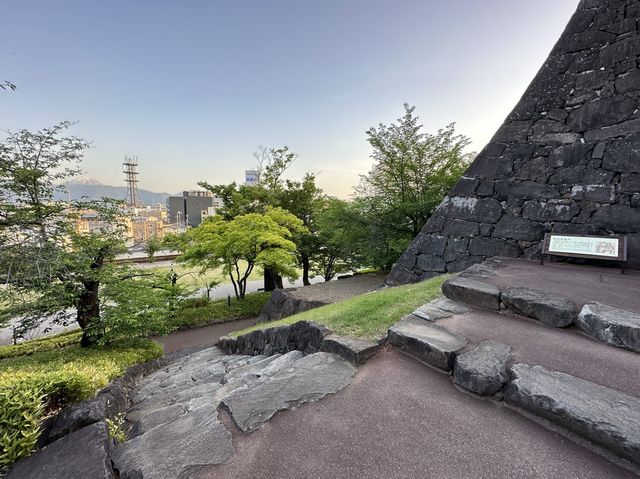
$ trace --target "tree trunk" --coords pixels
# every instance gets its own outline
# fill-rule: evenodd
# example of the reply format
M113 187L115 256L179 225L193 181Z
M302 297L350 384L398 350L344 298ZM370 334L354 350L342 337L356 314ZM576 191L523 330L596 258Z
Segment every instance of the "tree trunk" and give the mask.
M303 281L303 285L306 286L310 285L309 276L310 265L310 261L308 256L303 254L302 256L301 254L301 259L303 271L302 277Z
M100 306L98 293L100 284L98 281L89 281L84 283L84 289L78 298L77 309L77 321L82 330L81 346L86 347L96 343L103 335L103 331L94 328L95 324L99 322L100 318Z
M283 284L282 277L276 273L273 269L269 268L265 268L264 273L264 290L268 292L268 291L272 291L276 289L283 289Z

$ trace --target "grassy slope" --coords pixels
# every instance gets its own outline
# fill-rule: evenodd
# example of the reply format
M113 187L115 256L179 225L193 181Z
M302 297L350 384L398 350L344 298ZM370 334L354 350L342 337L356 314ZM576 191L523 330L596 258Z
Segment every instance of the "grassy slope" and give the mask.
M419 283L389 288L362 295L285 318L281 320L260 324L231 334L235 336L258 329L293 323L304 320L317 322L326 326L339 335L374 340L386 334L387 329L401 318L423 304L440 295L441 286L447 276L443 275Z

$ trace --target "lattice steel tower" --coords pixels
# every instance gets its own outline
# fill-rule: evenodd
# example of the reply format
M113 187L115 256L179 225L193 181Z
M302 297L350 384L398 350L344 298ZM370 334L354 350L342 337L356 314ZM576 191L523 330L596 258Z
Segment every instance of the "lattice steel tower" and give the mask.
M142 202L139 197L137 185L138 181L137 176L138 156L125 156L125 160L123 164L123 171L125 174L125 181L127 184L127 205L130 207L139 207L143 206Z

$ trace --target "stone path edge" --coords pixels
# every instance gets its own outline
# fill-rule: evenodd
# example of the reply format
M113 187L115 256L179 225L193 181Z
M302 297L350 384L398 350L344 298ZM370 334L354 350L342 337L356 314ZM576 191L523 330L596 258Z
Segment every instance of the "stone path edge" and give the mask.
M314 322L306 321L301 321L288 325L284 325L255 330L239 336L224 336L218 340L217 346L227 354L270 355L277 353L286 353L294 350L298 350L306 353L323 352L333 353L356 365L363 364L378 351L380 344L356 338L348 338L335 335L329 328Z

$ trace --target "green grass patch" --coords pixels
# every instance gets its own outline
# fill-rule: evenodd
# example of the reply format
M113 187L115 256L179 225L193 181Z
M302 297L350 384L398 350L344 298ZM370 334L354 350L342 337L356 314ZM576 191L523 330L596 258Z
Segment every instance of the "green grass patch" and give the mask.
M29 354L0 360L0 454L0 472L8 467L18 458L28 455L33 449L40 432L41 421L50 412L71 402L92 397L97 390L107 385L109 381L121 375L129 366L162 356L162 346L150 340L138 338L118 341L103 347L81 348L78 344L54 347L56 337L38 341L49 345L51 349L43 350Z
M0 360L15 357L26 355L57 349L74 344L79 343L82 333L79 331L70 331L54 335L25 341L16 345L0 346Z
M267 292L248 293L242 301L232 298L230 307L226 299L210 301L205 298L197 298L185 300L180 308L174 313L174 317L169 320L176 329L185 329L197 327L208 324L226 322L239 319L258 316L269 298L271 293Z
M340 336L356 337L371 340L375 340L386 334L387 329L401 318L423 304L441 295L441 286L448 276L443 275L419 283L388 288L354 297L343 301L307 311L276 321L261 324L232 333L234 337L254 330L294 323L300 321L313 321L326 326Z

